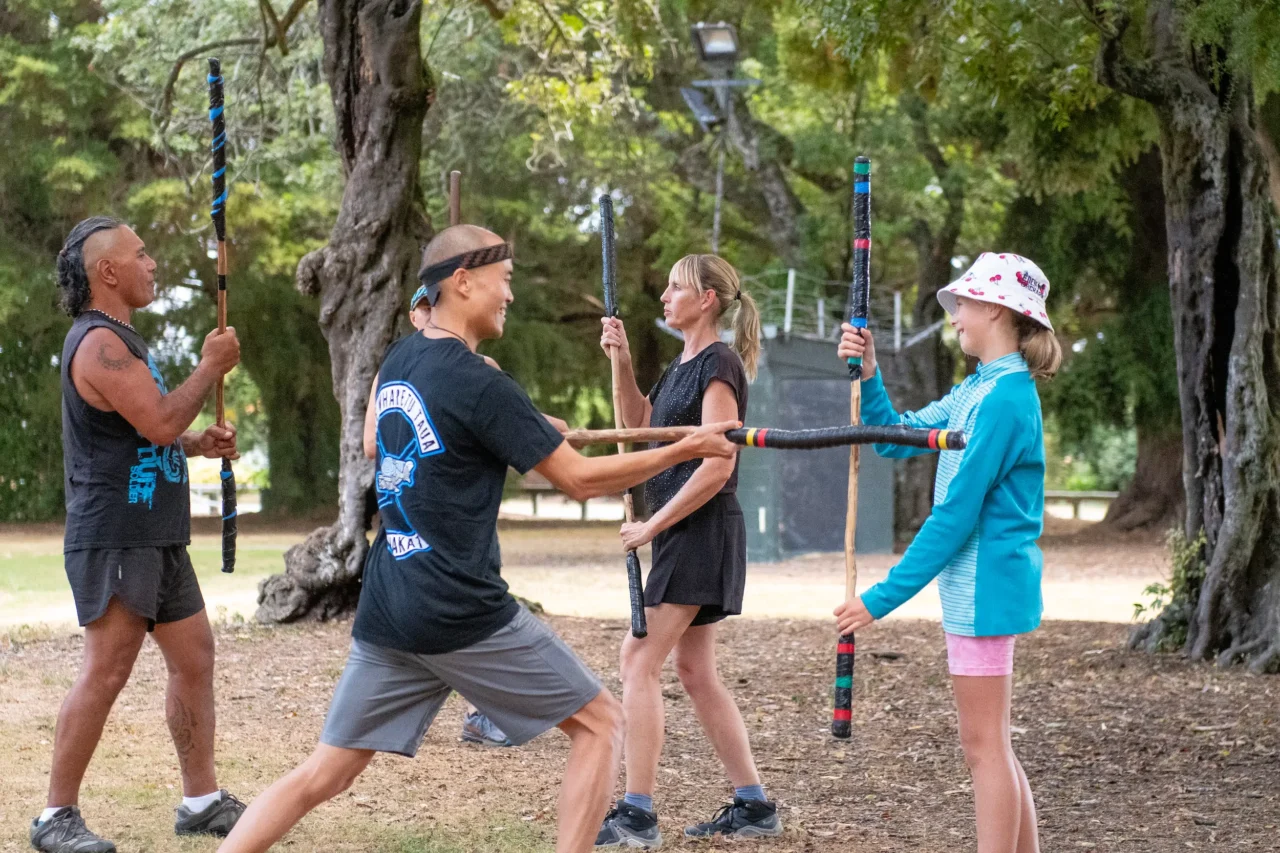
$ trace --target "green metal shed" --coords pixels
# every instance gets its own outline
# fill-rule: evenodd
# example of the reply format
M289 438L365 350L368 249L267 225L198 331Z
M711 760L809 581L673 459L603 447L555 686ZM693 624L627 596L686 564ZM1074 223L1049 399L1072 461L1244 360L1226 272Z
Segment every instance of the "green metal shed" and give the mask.
M812 451L745 450L741 455L738 495L746 519L748 559L757 562L776 561L806 552L843 551L847 499L848 451L846 447ZM765 337L756 381L750 386L748 425L800 429L849 423L849 380L846 366L835 356L835 340L796 336ZM888 553L894 547L894 460L882 459L868 446L861 450L857 542L857 553Z

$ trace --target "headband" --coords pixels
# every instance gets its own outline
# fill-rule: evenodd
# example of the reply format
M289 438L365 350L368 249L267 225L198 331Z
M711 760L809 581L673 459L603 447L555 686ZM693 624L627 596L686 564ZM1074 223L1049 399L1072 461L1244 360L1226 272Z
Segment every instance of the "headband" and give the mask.
M511 246L504 242L455 255L425 268L419 272L420 289L414 295L411 307L415 306L425 296L433 307L438 300L440 292L439 284L460 269L474 269L513 258Z

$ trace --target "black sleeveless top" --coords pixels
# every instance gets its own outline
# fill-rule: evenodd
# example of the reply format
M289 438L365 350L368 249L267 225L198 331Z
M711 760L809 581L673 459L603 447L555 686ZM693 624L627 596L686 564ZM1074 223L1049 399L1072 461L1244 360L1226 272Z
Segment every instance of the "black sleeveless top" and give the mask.
M678 357L672 362L648 395L653 407L650 419L650 427L697 426L702 424L702 398L711 382L718 379L729 385L737 401L738 419L745 421L747 409L748 384L742 360L735 351L723 342L718 341L703 349L683 365ZM672 499L702 463L701 458L680 463L659 473L645 483L645 500L650 512L656 512ZM718 494L735 494L738 477L738 461L735 460L734 471ZM663 446L655 442L650 447Z
M60 365L61 371L65 497L67 513L64 552L89 549L164 546L190 543L190 502L186 459L179 440L162 448L145 439L120 413L103 411L88 404L76 389L70 373L72 361L86 334L94 328L108 328L120 338L132 354L146 363L162 394L168 391L142 337L124 325L90 310L77 317L66 337Z

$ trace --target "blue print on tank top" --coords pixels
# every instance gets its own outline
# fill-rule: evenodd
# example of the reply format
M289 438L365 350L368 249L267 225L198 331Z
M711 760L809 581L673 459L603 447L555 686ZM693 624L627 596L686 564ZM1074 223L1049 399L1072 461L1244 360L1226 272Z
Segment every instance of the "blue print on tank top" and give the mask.
M159 476L163 476L167 482L178 484L186 482L185 456L178 442L162 448L152 443L137 449L138 463L130 468L128 499L129 504L145 503L150 511L153 507L154 495ZM162 394L167 394L165 383L152 357L148 353L147 364L153 378Z
M376 477L376 487L379 510L382 514L388 550L396 560L404 559L414 553L428 551L432 548L418 533L409 520L401 503L404 492L414 485L419 460L446 452L420 396L413 386L404 382L390 382L380 387L375 400L375 410L378 424L377 435L379 465ZM403 447L388 449L384 441L383 418L398 416L407 419L412 433Z

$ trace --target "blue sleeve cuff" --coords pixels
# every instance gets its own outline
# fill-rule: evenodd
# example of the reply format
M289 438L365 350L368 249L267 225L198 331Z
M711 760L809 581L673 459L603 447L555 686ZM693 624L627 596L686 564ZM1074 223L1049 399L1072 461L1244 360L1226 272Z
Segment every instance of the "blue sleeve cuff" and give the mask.
M876 621L882 619L903 603L901 602L891 602L883 589L883 584L876 584L862 594L861 599L863 604Z

